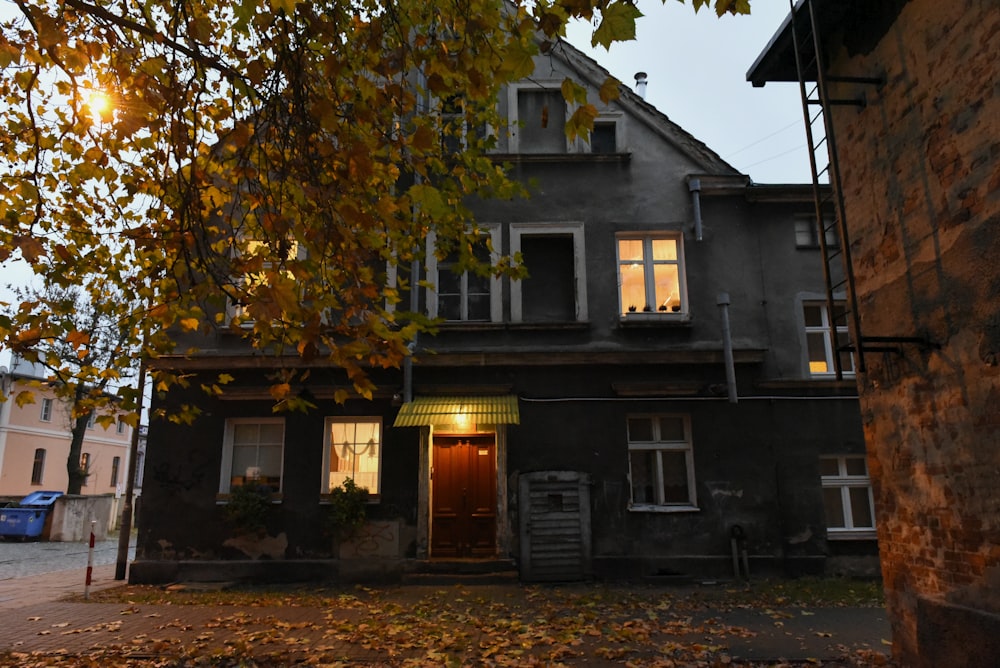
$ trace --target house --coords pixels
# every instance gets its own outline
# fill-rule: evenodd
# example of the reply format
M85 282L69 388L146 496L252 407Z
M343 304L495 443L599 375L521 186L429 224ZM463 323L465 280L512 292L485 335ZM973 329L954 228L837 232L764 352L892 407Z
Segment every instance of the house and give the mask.
M16 501L35 491L66 491L68 484L67 461L71 442L69 405L46 385L47 373L40 367L14 356L10 370L0 367L0 389L5 399L0 405L0 496ZM81 455L82 465L89 475L81 491L86 495L115 495L124 488L132 430L125 422L118 422L114 428L104 430L93 418L88 424ZM31 391L35 402L18 405L14 398L23 391Z
M1000 346L1000 274L996 260L1000 246L1000 90L1000 15L995 2L941 3L925 0L872 3L831 0L800 0L747 75L752 83L805 82L813 114L824 115L830 162L836 175L842 238L851 251L853 341L857 341L858 382L870 470L873 479L882 569L897 661L906 666L995 665L1000 651L1000 540L1000 491L996 483L1000 462L1000 374L997 363Z
M175 386L153 397L153 410L196 404L202 411L191 426L157 419L149 425L137 557L129 572L132 583L204 578L378 577L400 579L420 569L478 562L516 568L524 581L614 578L730 577L769 573L877 571L875 530L851 357L836 358L836 342L846 334L837 309L828 310L811 185L757 185L629 89L600 109L591 142L568 140L562 128L566 106L559 87L567 75L587 86L593 100L609 73L565 43L547 53L537 78L509 86L497 102L511 132L499 132L494 158L534 189L529 201L478 201L475 216L497 251L523 254L530 276L522 281L451 272L449 259L430 259L419 276L435 287L419 293L419 309L444 321L435 337L420 337L410 370L370 370L378 389L371 400L334 401L335 390L349 385L345 373L320 362L255 354L230 330L186 334L180 348L198 352L156 359L155 365L189 377L188 387ZM331 493L349 478L371 491L367 529L336 556L331 538L323 529ZM250 536L227 525L227 509L248 479L272 492L265 530ZM309 367L309 378L292 389L317 407L307 412L275 414L268 388L276 369ZM198 387L224 371L233 378L222 393L208 398Z

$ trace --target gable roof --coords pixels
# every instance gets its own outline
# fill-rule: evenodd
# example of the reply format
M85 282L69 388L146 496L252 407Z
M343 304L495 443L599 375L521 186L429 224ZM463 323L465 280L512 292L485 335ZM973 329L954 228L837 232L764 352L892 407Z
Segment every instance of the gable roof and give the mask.
M617 104L624 106L652 131L696 163L704 173L735 175L740 175L741 172L721 158L717 153L673 121L629 87L623 83L619 86L620 96ZM549 53L558 58L571 70L575 73L579 83L599 89L608 78L615 78L602 65L565 40L560 38Z

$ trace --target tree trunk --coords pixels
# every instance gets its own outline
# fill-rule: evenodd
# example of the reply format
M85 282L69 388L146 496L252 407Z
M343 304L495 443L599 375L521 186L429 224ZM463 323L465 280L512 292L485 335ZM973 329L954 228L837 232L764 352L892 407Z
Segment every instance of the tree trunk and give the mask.
M74 495L80 494L88 476L88 472L81 465L82 447L89 420L93 411L80 416L73 421L73 427L71 431L71 441L67 464L68 481L67 494ZM77 404L82 396L82 391L78 388L77 395Z

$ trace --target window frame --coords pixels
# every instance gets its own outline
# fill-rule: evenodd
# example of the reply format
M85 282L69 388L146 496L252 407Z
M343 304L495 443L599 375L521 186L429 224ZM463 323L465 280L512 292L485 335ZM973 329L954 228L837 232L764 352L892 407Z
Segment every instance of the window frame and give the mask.
M111 471L111 477L110 486L115 488L118 484L120 475L121 460L121 456L114 456L112 460Z
M654 320L669 321L686 320L690 318L690 304L688 300L683 235L680 231L633 232L620 232L615 235L615 249L617 288L619 307L619 317L622 321L633 320ZM641 240L643 244L643 265L644 290L648 299L651 290L655 301L655 265L660 264L672 264L677 265L679 310L673 311L645 310L646 304L634 311L629 310L629 305L624 303L622 266L633 261L623 261L621 257L621 242ZM666 238L676 242L676 259L672 261L663 260L657 261L652 258L652 241Z
M360 416L327 416L324 421L324 439L320 487L321 500L328 499L331 493L330 484L330 453L332 445L332 425L338 423L348 424L353 423L378 424L379 440L377 444L378 450L378 463L376 479L377 489L374 491L369 488L368 502L373 503L380 500L382 487L381 480L384 463L383 457L385 438L385 425L381 416ZM362 487L366 485L358 485Z
M594 122L595 126L600 125L613 125L615 130L615 150L612 152L594 152L592 140L588 141L581 138L578 140L579 146L579 152L595 155L615 155L627 153L626 140L625 125L624 121L625 117L624 113L619 111L604 111L599 113Z
M36 448L34 452L32 467L31 480L31 485L43 485L45 462L47 453L45 448Z
M246 306L230 295L226 297L225 321L225 328L231 327L234 321L239 320L238 327L243 330L250 330L254 328L256 321L246 313ZM295 237L289 237L288 242L290 246L287 259L301 260L305 259L305 250ZM251 273L244 274L233 274L231 277L234 284L245 285L252 281L260 281L260 278ZM268 245L268 241L249 239L247 243L247 250L254 251L261 246ZM265 273L274 268L274 263L270 261L262 262L261 273ZM233 259L238 258L238 249L234 246L231 251ZM289 270L285 268L285 272L289 277L293 277Z
M42 400L40 410L39 421L47 423L51 422L52 418L52 413L54 402L52 398L43 397Z
M574 258L575 308L575 322L587 322L588 316L585 237L583 222L554 223L537 222L539 223L513 223L509 226L510 242L510 252L512 256L522 250L522 238L526 236L572 236ZM524 305L521 281L512 279L510 297L511 321L515 323L524 323L523 311Z
M846 322L842 325L836 326L832 321L832 316L825 297L806 295L800 299L798 314L800 321L800 336L802 351L803 367L808 378L819 379L828 379L836 377L836 367L833 355L838 353L832 349L830 337L830 329L835 325L838 338L843 335L850 341L850 329ZM823 342L827 371L814 371L811 367L812 360L810 354L810 335L820 334ZM806 309L811 307L818 307L821 315L821 326L811 326L807 324ZM856 374L854 355L850 353L846 356L850 363L850 368L841 368L842 376L846 378L853 378ZM834 295L833 307L846 310L846 298L842 295Z
M819 230L814 216L801 216L794 219L795 244L797 249L808 250L820 249ZM840 242L835 221L829 221L825 216L822 223L826 232L826 247L831 248L840 248Z
M690 415L667 412L665 413L636 413L626 415L626 437L628 457L629 500L628 505L629 511L648 512L692 512L701 510L698 506L692 432ZM663 465L661 452L681 452L685 454L686 478L689 498L686 503L669 503L662 501L655 503L638 503L634 501L632 462L632 452L656 451L656 485L657 495L662 494L663 478ZM668 440L657 438L659 430L659 421L663 418L681 419L685 436L683 441ZM633 440L628 432L629 422L635 419L649 419L653 427L653 441Z
M877 538L877 519L875 513L874 495L866 457L862 455L843 454L841 455L820 455L819 460L833 460L837 462L838 475L834 476L823 475L821 466L820 471L821 487L823 491L830 489L839 489L841 493L840 498L841 509L845 526L841 527L830 526L824 493L823 498L823 508L828 540L864 540ZM857 526L854 521L850 495L850 489L863 488L867 490L868 508L872 521L872 526ZM861 459L866 470L864 475L852 475L847 473L847 459Z
M219 495L226 495L230 493L231 488L235 430L236 425L245 424L255 424L260 425L281 424L282 432L278 496L283 494L285 480L284 473L286 422L284 417L247 417L243 418L227 418L225 422L222 453L220 465Z
M524 154L521 145L521 120L519 116L519 97L521 91L556 92L563 101L565 106L565 119L570 120L575 107L565 101L562 95L562 81L550 79L539 79L528 82L516 82L508 84L507 88L508 146L509 153L516 154ZM556 155L571 154L577 152L576 144L566 137L564 128L560 129L563 134L565 141L564 150L557 153L547 152L532 152L527 154L540 155Z
M439 316L438 288L439 282L439 263L435 253L436 233L432 231L427 235L427 277L429 284L427 291L427 306L428 316L433 319ZM490 292L490 315L489 320L472 320L464 319L443 321L447 325L483 325L502 322L502 282L500 278L494 275L489 278ZM502 240L502 231L500 223L486 223L479 225L479 229L486 233L489 238L492 249L490 253L490 265L495 265L499 259ZM468 300L468 294L462 293L463 307L467 312Z

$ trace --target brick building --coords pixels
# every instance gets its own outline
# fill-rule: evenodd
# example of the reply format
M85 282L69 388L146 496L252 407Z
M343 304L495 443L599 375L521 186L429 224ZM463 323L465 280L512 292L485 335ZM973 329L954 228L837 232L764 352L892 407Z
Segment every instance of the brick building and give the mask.
M1000 644L1000 352L1000 160L1000 12L995 1L938 2L931 0L877 2L801 0L747 75L754 85L780 81L805 83L804 98L819 91L805 107L826 117L833 179L840 178L841 215L854 281L855 323L853 337L862 358L857 374L869 460L875 490L881 560L894 636L894 653L903 665L950 666L996 665Z

